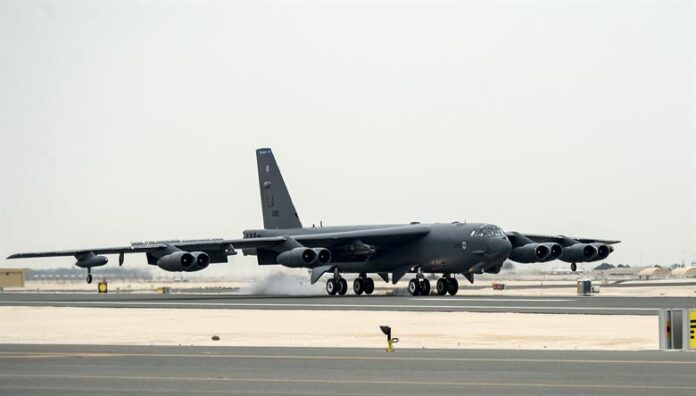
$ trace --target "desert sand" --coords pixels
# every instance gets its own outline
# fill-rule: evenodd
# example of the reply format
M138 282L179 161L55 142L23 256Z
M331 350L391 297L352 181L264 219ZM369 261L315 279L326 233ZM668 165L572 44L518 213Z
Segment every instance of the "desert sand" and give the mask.
M649 350L658 348L657 316L550 315L544 314L445 312L307 311L278 310L186 309L133 309L37 307L0 307L0 343L183 345L265 346L354 348L361 347L385 348L385 336L379 331L379 325L390 325L393 329L393 336L400 339L397 348L469 348L581 350ZM219 342L211 340L214 335L220 336Z

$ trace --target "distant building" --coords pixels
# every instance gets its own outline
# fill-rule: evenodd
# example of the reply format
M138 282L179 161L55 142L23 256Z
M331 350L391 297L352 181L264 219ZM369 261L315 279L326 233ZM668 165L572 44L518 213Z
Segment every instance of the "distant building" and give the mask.
M644 268L638 273L639 279L645 279L647 280L653 278L664 278L670 276L670 271L666 269L659 267L647 267L649 268Z
M691 266L693 267L687 267L677 268L671 271L671 275L675 277L682 278L696 278L696 266Z
M610 277L615 278L633 278L637 277L642 268L621 267L623 268L613 268L602 270L596 270L592 272L597 276L606 278Z
M0 269L0 288L11 287L24 287L25 275L30 270L26 269Z

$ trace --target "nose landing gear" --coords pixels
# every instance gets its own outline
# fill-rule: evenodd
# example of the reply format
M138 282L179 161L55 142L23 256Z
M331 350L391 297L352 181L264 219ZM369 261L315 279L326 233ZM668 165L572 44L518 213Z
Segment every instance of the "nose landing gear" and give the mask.
M576 272L577 268L577 267L576 263L571 263L571 264L570 268L572 272Z
M87 268L88 274L86 280L87 284L91 284L93 280L93 278L91 272L91 267L89 267Z

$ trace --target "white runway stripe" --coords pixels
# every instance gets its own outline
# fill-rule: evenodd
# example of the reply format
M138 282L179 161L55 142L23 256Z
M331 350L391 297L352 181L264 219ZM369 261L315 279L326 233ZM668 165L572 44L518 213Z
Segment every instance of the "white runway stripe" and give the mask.
M183 302L171 302L167 301L155 302L100 301L54 301L50 302L42 301L18 301L6 300L1 302L4 305L14 304L19 305L37 305L48 306L52 304L78 306L131 306L154 307L172 306L185 308L190 307L268 307L281 310L285 307L302 308L362 308L368 310L372 308L388 308L397 310L401 308L430 310L428 309L450 309L454 310L461 309L511 310L562 311L655 311L659 308L637 307L579 307L557 306L531 306L519 305L501 306L479 305L399 305L377 304L320 304L298 303L245 303L223 302L219 303Z
M411 300L420 301L440 301L457 302L461 301L474 302L480 301L491 302L556 302L572 302L577 300L575 299L551 299L539 298L535 299L513 298L450 298L444 297L440 298L426 297L422 297L418 298L411 298Z

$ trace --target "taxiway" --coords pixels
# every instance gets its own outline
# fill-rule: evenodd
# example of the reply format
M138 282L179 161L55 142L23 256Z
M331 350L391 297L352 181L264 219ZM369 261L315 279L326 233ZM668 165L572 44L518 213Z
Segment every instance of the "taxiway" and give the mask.
M337 297L319 296L297 297L194 294L170 294L166 295L146 294L110 294L100 295L92 293L57 294L39 293L2 293L0 297L0 306L46 306L69 307L134 308L172 308L227 309L321 310L413 311L434 312L496 312L580 314L639 315L655 315L660 308L693 308L696 304L696 297L555 297L433 296L345 296Z
M90 394L255 394L422 395L426 394L509 395L623 395L696 394L696 355L683 353L639 352L598 352L475 350L399 350L390 354L378 349L179 347L35 345L0 345L0 393L20 395Z

